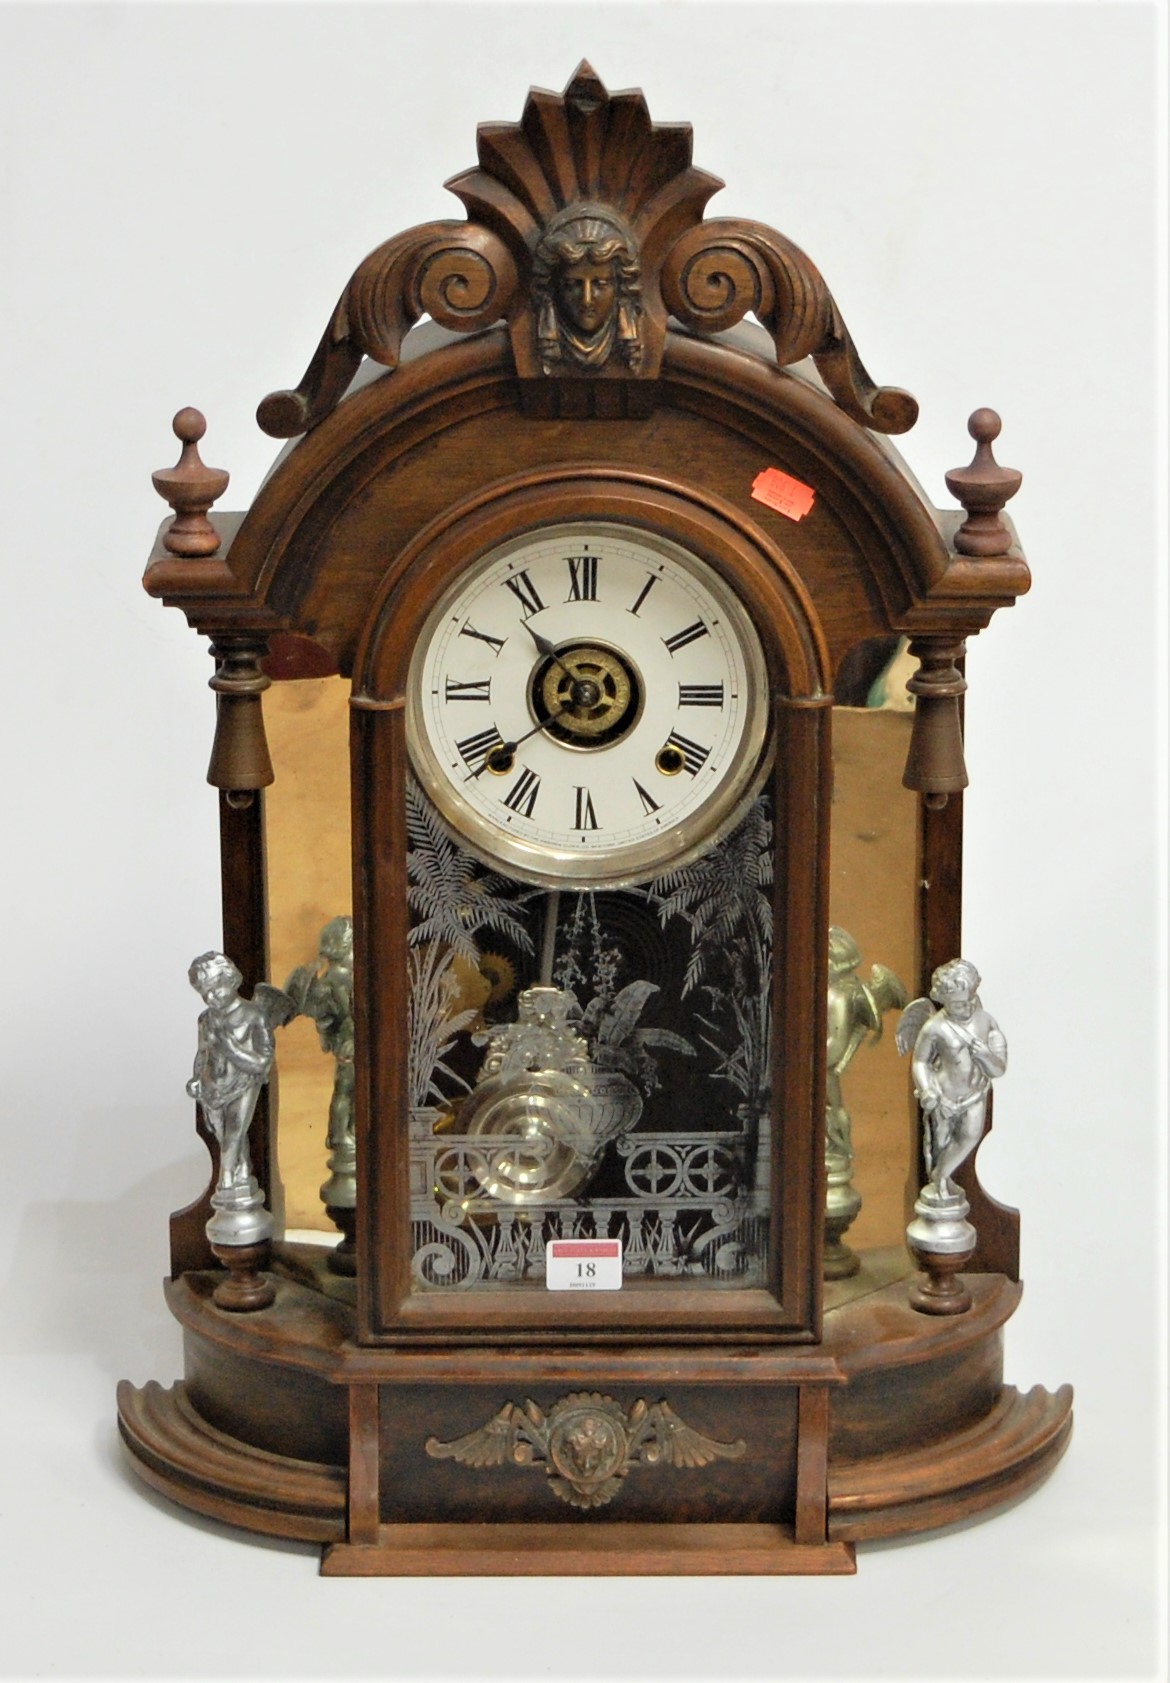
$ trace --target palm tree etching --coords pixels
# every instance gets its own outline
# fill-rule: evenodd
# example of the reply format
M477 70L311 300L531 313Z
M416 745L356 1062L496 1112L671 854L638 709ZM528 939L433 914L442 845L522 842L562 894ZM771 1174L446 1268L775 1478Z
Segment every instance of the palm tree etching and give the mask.
M426 797L411 778L406 785L407 862L407 902L413 921L409 930L408 1083L411 1106L419 1110L433 1101L443 1102L445 1094L437 1079L439 1075L466 1090L468 1085L445 1061L460 1033L468 1029L479 1013L474 1010L457 1010L458 986L453 969L457 957L477 963L482 954L475 937L484 930L506 938L522 951L532 953L533 945L525 923L525 906L508 892L515 886L483 866L458 846L442 825Z
M712 1075L728 1080L751 1108L764 1108L769 1097L770 1079L773 844L773 828L765 797L760 797L731 834L692 863L654 879L647 890L664 927L673 917L681 917L690 928L691 949L683 981L683 997L697 988L709 1001L709 1015L695 1014L709 1033L701 1038L721 1059Z

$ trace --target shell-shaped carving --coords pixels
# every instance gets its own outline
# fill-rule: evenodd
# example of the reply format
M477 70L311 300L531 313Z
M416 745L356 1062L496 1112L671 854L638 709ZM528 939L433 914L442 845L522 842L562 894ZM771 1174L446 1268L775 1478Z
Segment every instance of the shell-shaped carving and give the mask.
M693 165L691 125L653 123L639 89L610 94L587 62L582 62L562 94L532 88L519 123L487 123L477 129L478 166L446 183L467 208L468 222L436 221L410 230L380 245L356 270L299 387L265 397L257 413L261 428L277 437L291 437L320 421L340 401L365 354L394 369L404 336L424 312L456 332L474 332L506 318L516 371L538 413L556 413L559 395L534 391L543 382L645 384L659 377L670 312L699 334L719 333L752 311L771 333L781 367L812 356L831 395L854 420L882 432L905 432L918 416L914 398L895 388L875 386L863 366L823 278L805 254L782 235L757 223L727 219L702 222L704 205L724 183ZM582 313L560 293L555 277L581 263L609 269L610 302ZM606 400L618 414L627 398L619 390Z
M483 124L477 130L478 167L451 178L445 185L465 203L469 216L493 229L519 252L530 248L542 227L559 211L577 202L594 201L618 211L634 228L644 252L652 232L666 221L673 232L699 218L708 199L724 185L720 179L692 166L692 130L689 124L653 124L640 89L610 94L588 62L582 60L563 94L531 88L520 122Z

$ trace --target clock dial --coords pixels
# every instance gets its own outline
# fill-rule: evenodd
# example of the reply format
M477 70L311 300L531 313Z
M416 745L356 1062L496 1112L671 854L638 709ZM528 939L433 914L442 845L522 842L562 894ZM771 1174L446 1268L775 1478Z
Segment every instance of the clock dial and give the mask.
M407 699L408 740L417 774L444 818L475 851L523 880L560 885L615 885L643 880L711 843L740 813L763 776L767 716L765 666L758 639L737 599L710 566L669 540L616 524L590 522L549 527L512 541L474 563L444 595L427 623L412 662Z

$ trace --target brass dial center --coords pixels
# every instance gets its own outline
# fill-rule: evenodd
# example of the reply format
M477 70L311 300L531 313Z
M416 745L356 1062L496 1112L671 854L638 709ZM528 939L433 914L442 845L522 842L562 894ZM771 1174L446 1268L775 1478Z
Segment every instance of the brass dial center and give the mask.
M610 650L589 644L559 652L556 660L550 663L540 682L540 702L549 717L556 715L556 726L569 737L589 739L614 731L622 722L630 709L634 694L629 673L623 661Z

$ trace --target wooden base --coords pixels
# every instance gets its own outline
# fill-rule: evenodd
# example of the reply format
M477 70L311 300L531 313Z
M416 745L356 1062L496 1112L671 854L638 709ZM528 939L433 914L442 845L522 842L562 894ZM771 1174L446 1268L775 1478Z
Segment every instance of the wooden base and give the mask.
M825 1331L820 1345L743 1349L393 1351L364 1348L353 1343L352 1285L332 1275L320 1255L275 1259L275 1304L261 1316L224 1312L215 1302L216 1272L190 1274L168 1286L168 1298L186 1333L187 1381L171 1388L119 1386L119 1425L133 1467L145 1481L187 1508L258 1532L326 1543L325 1575L846 1573L852 1571L854 1542L921 1532L993 1512L1026 1494L1057 1464L1071 1433L1071 1390L1018 1392L1002 1383L1002 1328L1019 1298L1019 1286L1000 1275L969 1275L972 1307L960 1316L927 1317L910 1306L911 1265L903 1253L863 1253L859 1276L826 1287ZM700 1465L638 1460L604 1508L567 1513L545 1467L525 1455L466 1465L428 1455L425 1444L482 1430L506 1406L531 1404L542 1419L567 1395L585 1392L628 1412L639 1401L669 1404L686 1424L722 1443L742 1437L743 1452Z
M829 1537L858 1541L918 1533L998 1511L1023 1497L1049 1474L1066 1450L1072 1431L1072 1388L1066 1384L1053 1393L1038 1385L1025 1394L1007 1385L989 1415L943 1440L896 1456L861 1459L829 1469Z
M380 1526L376 1545L335 1544L325 1550L321 1567L322 1576L490 1576L775 1575L854 1574L855 1551L849 1543L797 1544L786 1526L763 1524L508 1524L397 1524Z
M245 1529L282 1537L330 1543L345 1536L346 1480L344 1468L297 1460L252 1447L210 1426L195 1409L182 1382L166 1390L152 1380L140 1389L122 1380L117 1391L119 1429L133 1469L150 1486L185 1507Z

